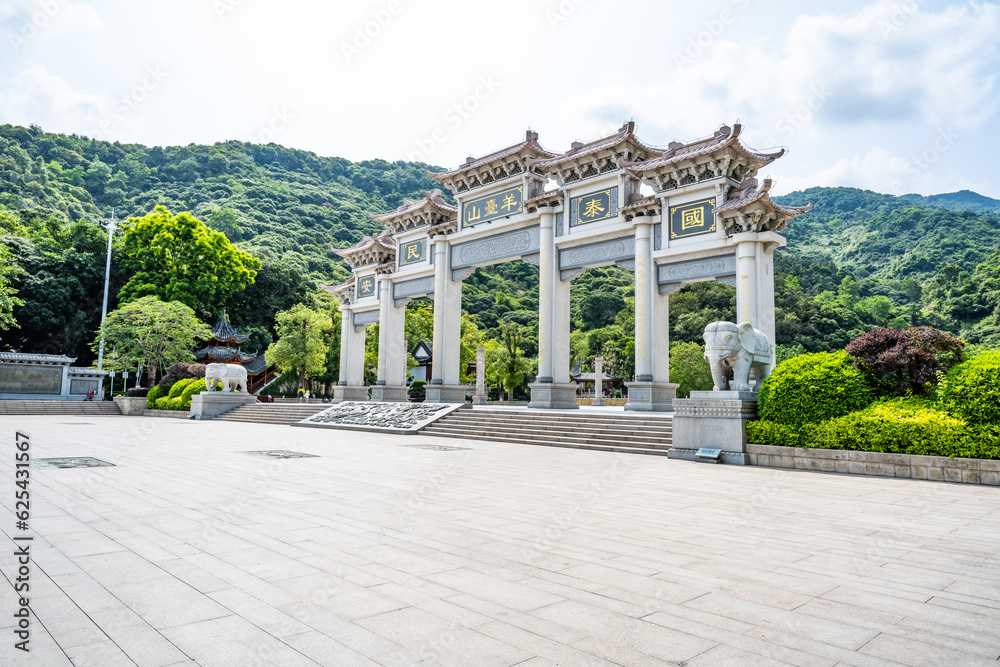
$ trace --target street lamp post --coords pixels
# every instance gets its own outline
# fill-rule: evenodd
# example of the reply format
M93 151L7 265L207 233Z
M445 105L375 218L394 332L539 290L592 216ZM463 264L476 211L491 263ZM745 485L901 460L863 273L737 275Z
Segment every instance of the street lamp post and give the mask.
M98 370L103 370L104 338L104 331L103 326L107 314L108 296L110 275L112 244L113 235L118 227L118 223L114 216L114 210L112 207L112 218L101 221L108 233L108 242L105 279L103 298L101 324L101 337L99 347L98 366Z

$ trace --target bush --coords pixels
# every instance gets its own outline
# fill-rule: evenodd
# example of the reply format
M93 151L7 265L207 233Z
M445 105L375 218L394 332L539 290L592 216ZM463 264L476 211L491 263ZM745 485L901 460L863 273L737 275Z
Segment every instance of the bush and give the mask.
M167 372L157 385L165 392L169 391L172 386L178 381L184 379L189 379L194 377L191 373L189 364L183 362L179 362L170 366Z
M874 398L864 374L852 365L848 355L843 351L834 353L817 353L800 355L782 362L764 382L759 394L758 413L761 419L788 425L798 425L822 421L841 416L864 408L871 404Z
M929 326L911 327L905 329L885 328L874 328L848 344L846 351L854 360L855 366L867 372L872 386L884 392L898 395L927 393L927 386L937 384L938 372L946 372L962 360L964 343L950 334Z
M206 374L206 364L192 364L188 366L188 373L194 378L204 378Z
M408 395L413 398L425 397L426 393L425 382L421 380L413 380L408 390Z
M148 391L147 396L147 409L156 409L156 402L164 393L162 389L158 385L153 387Z
M169 408L167 409L174 410L182 410L182 399L179 395L178 397L169 399Z
M146 397L150 389L144 388L137 388L133 387L126 391L126 395L130 397Z
M964 421L935 408L930 401L915 399L896 399L875 404L863 410L816 424L791 425L760 421L747 423L747 437L753 443L781 446L880 452L969 458L1000 459L1000 428L971 427Z
M155 409L160 410L167 410L171 409L170 404L171 399L167 396L162 396L157 398L155 402Z
M168 392L168 396L172 399L180 397L185 388L193 382L193 378L188 378L177 381L173 384Z
M687 398L692 390L711 390L714 385L709 364L704 357L704 346L694 342L681 342L671 345L669 360L670 381L679 384L677 391L677 398Z
M200 378L192 381L185 387L181 395L182 401L182 409L190 410L192 399L195 394L196 394L206 390L206 384L204 378Z
M1000 424L1000 349L979 354L956 366L948 373L941 393L944 407L953 414L974 424Z

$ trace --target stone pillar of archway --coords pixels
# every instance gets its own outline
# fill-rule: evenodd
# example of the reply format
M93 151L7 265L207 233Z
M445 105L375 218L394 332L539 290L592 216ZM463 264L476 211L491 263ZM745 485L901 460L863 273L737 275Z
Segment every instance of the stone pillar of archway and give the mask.
M380 302L378 371L376 385L371 388L371 397L373 401L386 402L404 402L408 400L406 381L405 310L405 306L395 307L392 292L392 281L390 275L384 274L379 277Z
M342 321L340 367L340 377L338 385L334 387L334 393L333 402L352 401L358 400L363 401L368 399L368 389L364 384L364 359L366 332L366 326L355 327L353 322L354 316L354 309L349 305L341 305Z
M577 409L576 394L576 385L570 382L570 281L561 279L558 257L554 234L555 213L547 211L540 214L539 241L539 368L535 383L529 384L531 399L528 407L546 409Z
M449 240L444 234L433 237L435 278L434 304L432 380L426 386L426 402L431 403L465 403L466 387L460 383L461 321L462 280L452 280L449 253Z
M658 294L655 264L653 260L652 224L648 218L636 217L635 222L635 364L636 381L625 384L628 388L628 402L624 409L632 411L672 411L678 385L669 382L669 297Z

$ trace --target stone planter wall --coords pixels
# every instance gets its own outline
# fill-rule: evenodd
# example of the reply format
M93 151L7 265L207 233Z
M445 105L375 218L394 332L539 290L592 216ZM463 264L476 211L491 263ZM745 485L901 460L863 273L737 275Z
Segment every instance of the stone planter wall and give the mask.
M147 411L147 399L144 397L115 396L113 399L121 411L122 415L129 416L143 416Z
M190 411L183 410L179 411L175 410L146 410L143 416L148 417L174 418L181 419L186 419L190 416Z
M853 474L929 480L1000 486L1000 460L986 460L857 451L785 447L747 444L749 465Z

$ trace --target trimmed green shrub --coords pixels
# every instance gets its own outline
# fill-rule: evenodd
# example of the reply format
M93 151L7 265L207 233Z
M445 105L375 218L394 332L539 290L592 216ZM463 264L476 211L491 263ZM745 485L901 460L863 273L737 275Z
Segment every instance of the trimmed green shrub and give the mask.
M947 375L942 392L943 405L949 412L974 424L1000 424L1000 349L981 353L954 367Z
M754 443L780 446L881 452L968 458L1000 459L1000 427L972 427L964 421L935 408L930 401L915 399L895 399L875 404L862 410L817 424L791 425L757 421L747 424L748 439Z
M206 384L203 378L195 379L186 386L181 394L182 402L182 409L189 410L191 406L192 399L194 395L206 390Z
M425 382L421 380L413 380L408 390L408 396L412 398L422 398L426 396Z
M156 399L155 404L155 409L160 410L167 410L171 409L170 404L171 399L167 396L163 396Z
M169 398L169 408L167 409L174 410L182 410L182 399L180 396L173 398Z
M172 385L167 395L172 399L180 397L185 388L193 382L194 378L180 379Z
M833 353L817 353L800 355L783 362L776 367L770 377L764 382L759 394L758 413L762 420L792 425L817 422L841 416L867 407L874 399L871 389L863 372L854 367L849 356L844 351Z
M148 392L146 396L147 400L147 409L157 409L156 405L156 401L163 395L163 392L158 385L151 388Z

